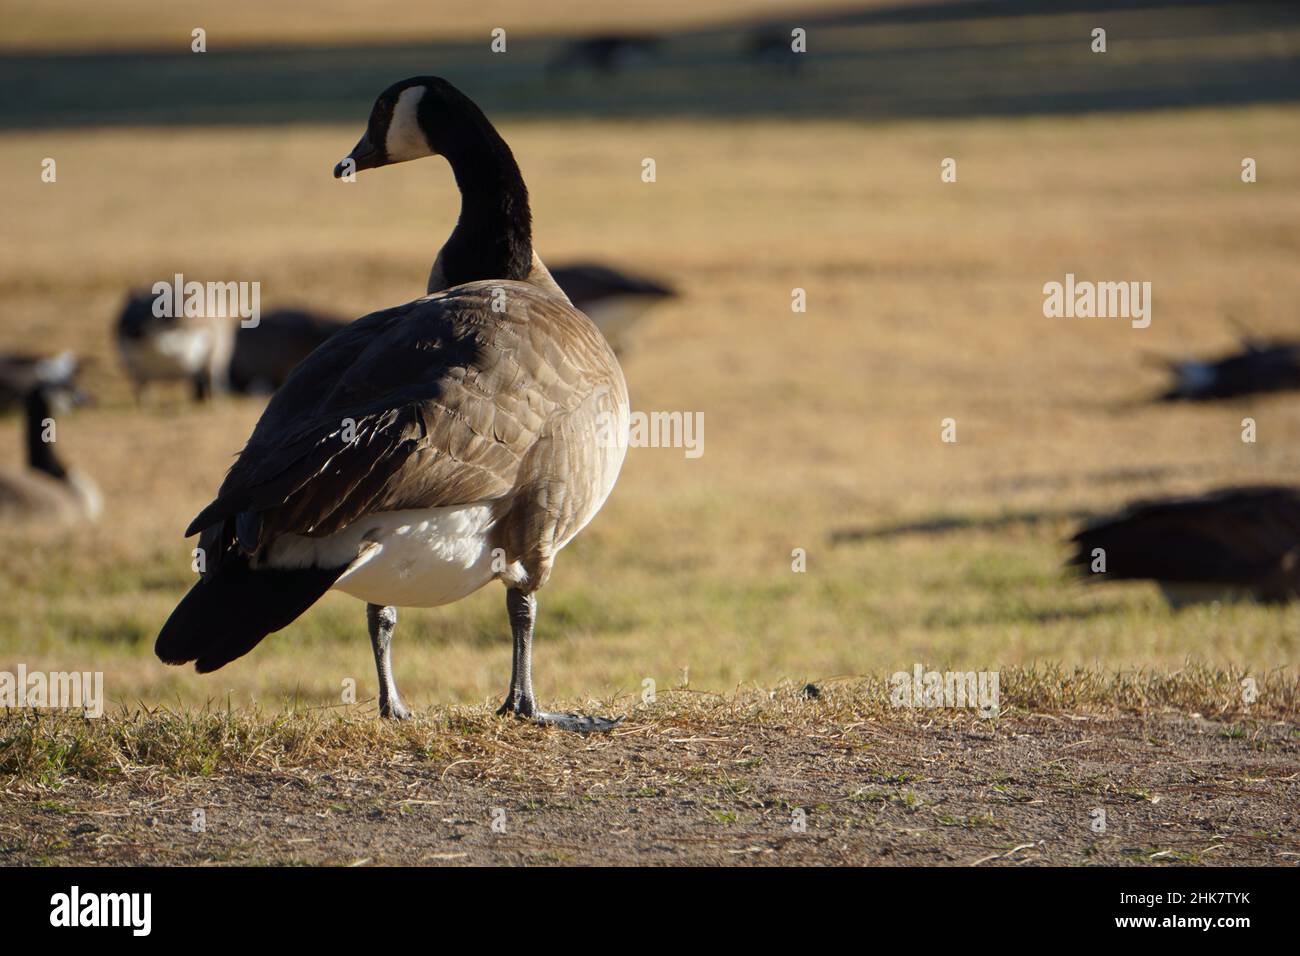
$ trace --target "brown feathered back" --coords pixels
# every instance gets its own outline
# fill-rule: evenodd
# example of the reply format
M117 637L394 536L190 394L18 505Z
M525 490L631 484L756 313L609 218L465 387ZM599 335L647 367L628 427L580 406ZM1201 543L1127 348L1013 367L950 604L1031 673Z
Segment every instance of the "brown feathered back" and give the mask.
M510 497L521 485L521 466L532 452L536 460L525 477L529 485L564 486L569 511L583 512L599 492L592 474L596 418L627 406L624 376L604 339L584 315L531 283L484 280L365 316L332 337L296 369L272 399L212 503L195 518L187 533L201 532L210 561L237 540L241 550L255 554L282 534L330 535L366 513L457 505ZM560 457L545 448L558 439L573 452ZM518 513L514 501L504 501L502 513ZM564 430L578 429L577 438L565 439Z

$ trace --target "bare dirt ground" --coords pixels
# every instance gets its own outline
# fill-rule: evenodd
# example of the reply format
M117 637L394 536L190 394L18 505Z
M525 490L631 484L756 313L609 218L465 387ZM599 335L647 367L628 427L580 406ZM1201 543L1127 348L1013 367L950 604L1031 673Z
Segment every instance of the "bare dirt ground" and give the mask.
M643 720L636 712L615 734L585 739L484 716L450 713L396 729L363 717L287 717L265 723L136 715L97 735L116 737L116 749L31 716L6 718L3 760L11 775L0 801L0 861L6 864L779 864L1294 864L1300 860L1299 738L1293 721L1175 715L1014 714L994 720L937 712L875 713L786 691L757 706L737 699L688 704ZM28 746L60 749L61 770L42 776ZM183 723L184 729L158 732L159 720Z

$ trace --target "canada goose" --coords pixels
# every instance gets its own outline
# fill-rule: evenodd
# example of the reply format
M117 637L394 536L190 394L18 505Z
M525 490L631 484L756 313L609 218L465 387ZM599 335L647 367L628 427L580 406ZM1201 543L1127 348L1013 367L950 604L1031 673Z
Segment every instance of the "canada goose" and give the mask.
M85 401L85 397L75 386L77 367L75 356L66 353L37 362L32 369L34 379L25 397L26 421L25 426L28 469L22 472L0 471L0 514L6 524L35 522L55 524L97 520L102 511L102 498L96 485L87 477L66 467L55 452L56 430L55 413Z
M393 681L390 649L398 606L437 606L458 600L496 579L503 582L515 649L510 690L499 712L578 732L611 729L618 720L542 712L533 699L531 661L537 590L547 583L556 555L595 515L612 489L625 455L629 414L625 381L613 353L594 325L565 299L532 249L529 196L512 153L483 113L463 94L439 77L415 77L387 88L374 103L366 132L334 175L438 155L446 156L461 191L461 218L434 266L449 287L440 293L362 317L326 341L293 371L271 400L215 498L191 523L207 568L164 625L154 648L161 660L210 672L250 651L265 636L286 626L332 587L367 601L367 618L378 675L381 716L409 717Z
M565 45L548 63L548 72L554 75L587 70L606 75L612 75L629 68L650 62L657 56L661 41L654 36L629 34L605 34L577 39Z
M591 319L620 354L626 351L630 344L630 330L650 307L677 294L672 288L655 280L620 272L606 266L589 262L552 268L551 275L573 304Z
M198 318L155 315L154 305L156 296L148 292L134 292L129 295L117 322L116 333L119 350L128 374L134 384L137 401L142 400L145 387L155 381L191 381L195 400L201 401L211 396L214 389L225 388L225 375L231 356L235 333L235 322L224 318Z
M347 326L346 322L301 310L278 310L263 315L256 326L241 327L237 330L227 378L231 391L242 394L262 394L274 392L282 385L294 367L332 335Z
M1177 608L1185 604L1245 597L1265 603L1291 602L1300 592L1300 490L1287 487L1265 486L1217 490L1206 495L1137 502L1120 514L1086 525L1071 539L1077 548L1069 563L1091 580L1148 579L1156 581L1170 604ZM1104 557L1104 574L1098 563Z
M0 354L0 412L6 412L25 407L27 398L31 391L41 383L41 370L46 370L47 375L52 360L48 357L28 353L6 352ZM70 353L65 353L53 361L70 361L75 362Z
M793 75L799 73L804 65L803 54L796 52L793 47L792 28L778 25L765 25L755 29L749 36L745 48L745 54L753 62L761 66Z
M1162 362L1176 378L1168 391L1159 397L1165 401L1206 401L1228 399L1254 394L1300 389L1300 342L1279 340L1273 341L1244 340L1241 351L1208 361Z

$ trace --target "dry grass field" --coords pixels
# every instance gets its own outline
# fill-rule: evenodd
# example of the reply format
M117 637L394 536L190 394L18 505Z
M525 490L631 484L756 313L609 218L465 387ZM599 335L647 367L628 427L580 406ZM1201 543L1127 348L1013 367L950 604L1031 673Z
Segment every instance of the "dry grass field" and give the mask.
M594 257L672 279L684 294L655 314L624 364L634 409L704 412L704 456L634 448L602 514L562 556L541 600L536 671L540 700L632 714L620 735L585 742L492 720L511 668L502 591L493 587L446 609L403 611L394 649L398 686L423 716L413 729L372 728L374 677L361 603L335 594L245 658L208 677L158 663L151 642L192 576L184 525L208 501L263 405L230 397L201 408L162 388L136 409L114 351L109 328L127 288L173 274L261 281L264 308L301 304L353 317L416 297L458 210L454 183L441 159L367 173L344 185L329 176L365 122L84 129L0 132L0 306L5 348L76 349L94 360L85 381L99 403L59 421L59 449L105 491L104 521L72 532L0 528L0 669L103 671L111 715L97 725L18 715L0 718L0 780L18 800L0 802L0 861L505 862L981 862L1028 841L1041 862L1294 862L1298 609L1233 604L1170 612L1152 585L1083 586L1060 568L1076 521L1140 496L1294 477L1300 464L1300 400L1286 395L1208 408L1149 404L1162 379L1147 358L1209 353L1235 342L1231 316L1263 334L1293 334L1300 291L1300 107L1283 104L1170 112L886 122L798 118L506 119L500 123L531 187L538 251L550 262ZM1003 671L1006 720L919 716L882 707L879 680L913 666ZM1065 276L1152 282L1153 323L1042 317L1042 285ZM245 823L193 846L94 816L110 805L173 815L224 802ZM501 847L409 839L454 818L482 828L498 788L514 815L538 801L536 837ZM823 806L818 850L774 850L758 831L787 825L791 806ZM312 808L330 833L288 833L281 804L251 793L321 786ZM609 849L597 839L643 799L675 808ZM1086 829L1089 805L1118 805L1133 828L1100 845ZM363 846L364 807L410 825ZM5 420L5 462L20 462L20 422ZM1233 696L1247 674L1262 687L1253 710ZM806 702L795 691L808 681L843 692ZM1242 157L1258 160L1259 183L1240 182ZM39 180L44 156L58 159L58 183ZM639 703L646 678L661 688L655 708ZM957 158L958 182L940 182L942 158ZM1258 420L1258 443L1240 441L1244 416ZM958 442L940 442L942 419L956 419ZM640 181L642 158L657 160L657 182ZM793 288L807 290L807 312L791 312ZM806 550L807 572L792 571L792 550ZM1249 793L1258 819L1234 816ZM341 703L349 678L363 701ZM950 521L942 533L908 526Z
M1074 511L1102 511L1136 495L1293 475L1300 406L1286 396L1214 409L1143 405L1161 381L1142 356L1209 351L1232 343L1231 314L1266 332L1286 333L1299 287L1293 224L1300 211L1300 111L1267 108L1215 114L858 127L850 124L510 124L505 128L533 188L540 251L553 261L595 255L675 278L686 294L659 314L626 364L635 409L704 411L705 453L695 460L674 449L635 449L601 519L566 552L543 598L541 676L549 696L637 691L645 677L715 689L928 664L988 668L1040 661L1173 668L1190 658L1266 671L1295 661L1297 612L1244 606L1170 614L1151 586L1081 587L1059 570ZM71 132L5 137L0 154L9 169L34 162L32 147L60 158L60 182L6 178L5 323L11 343L32 348L77 347L98 359L89 382L100 404L61 423L64 454L103 485L108 508L102 525L67 536L11 536L0 615L7 654L38 668L106 669L112 696L125 702L336 702L343 677L371 680L363 617L353 599L331 596L299 625L212 678L160 667L147 652L155 631L191 578L183 527L208 499L260 410L260 402L231 400L199 409L163 389L138 413L111 349L110 324L126 285L161 273L256 277L267 305L301 303L354 315L413 297L456 212L455 186L439 161L375 172L343 186L328 176L360 126L333 129ZM498 695L509 658L498 592L486 591L450 609L407 612L396 652L407 694L419 703L479 701ZM1114 320L1044 319L1041 285L1066 274L1151 277L1154 321L1143 331ZM971 519L966 530L831 543L835 534L942 516ZM1265 182L1246 187L1235 176L1243 142L1257 155ZM979 521L1023 511L1044 519L982 529ZM959 157L959 183L939 183L938 159ZM1240 418L1259 420L1258 444L1240 442ZM658 183L639 181L641 156L658 159ZM791 288L808 290L808 313L791 313ZM958 443L940 442L942 418L957 419ZM807 549L808 573L791 572L791 549ZM10 423L11 455L20 450L18 422Z

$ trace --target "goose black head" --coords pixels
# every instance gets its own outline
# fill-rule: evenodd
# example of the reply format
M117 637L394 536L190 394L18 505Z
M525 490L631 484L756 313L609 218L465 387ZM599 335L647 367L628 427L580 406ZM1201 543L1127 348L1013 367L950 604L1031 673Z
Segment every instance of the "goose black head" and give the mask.
M74 352L65 351L55 356L38 360L33 368L34 376L32 395L39 398L51 411L64 412L75 406L91 404L91 396L78 387L77 378L81 364Z
M457 143L473 135L473 131L490 125L476 105L447 81L434 76L420 76L399 81L382 92L373 104L366 131L348 156L334 167L334 178L341 178L348 173L439 155L450 156Z
M511 150L478 106L448 82L435 76L408 78L389 87L375 100L365 133L351 153L333 169L335 178L344 178L357 171L438 155L448 161L461 196L461 213L453 233L440 250L431 277L430 292L484 278L526 279L531 273L534 257L531 242L531 213L527 188Z

